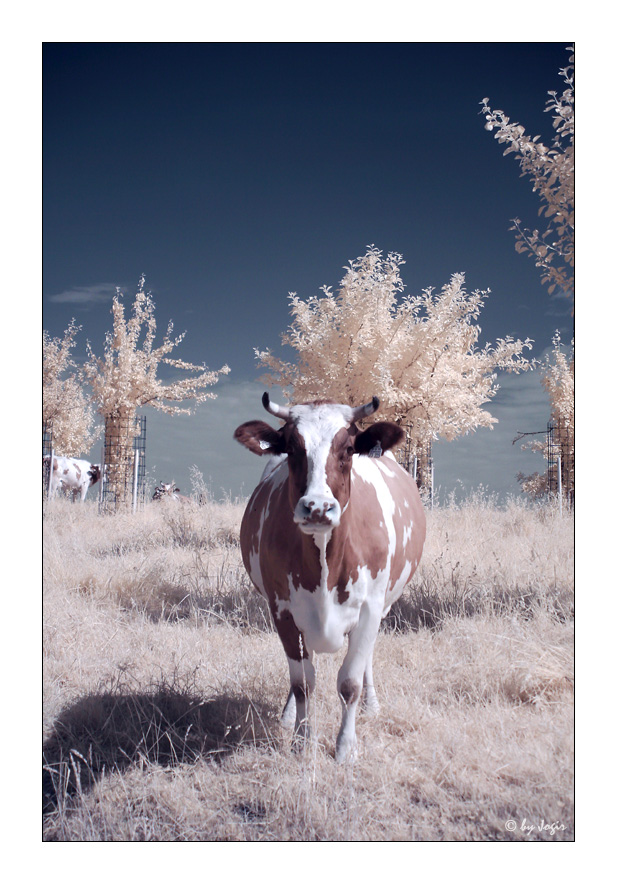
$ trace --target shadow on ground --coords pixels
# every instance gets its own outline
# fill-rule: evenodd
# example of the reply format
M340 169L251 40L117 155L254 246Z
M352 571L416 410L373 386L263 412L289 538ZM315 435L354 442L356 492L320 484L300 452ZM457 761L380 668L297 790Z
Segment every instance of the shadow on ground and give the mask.
M104 772L120 771L140 762L168 766L193 763L206 756L216 760L243 746L275 744L279 721L272 707L226 693L207 699L194 694L165 686L141 693L111 691L85 696L61 713L54 725L53 732L43 747L43 813L52 812L75 794L91 788Z

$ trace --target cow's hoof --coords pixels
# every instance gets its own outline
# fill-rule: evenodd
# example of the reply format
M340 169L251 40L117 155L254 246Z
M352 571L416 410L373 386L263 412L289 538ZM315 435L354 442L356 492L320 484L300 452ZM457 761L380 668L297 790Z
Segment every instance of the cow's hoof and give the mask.
M296 706L293 696L292 698L292 703L288 702L281 714L280 721L281 726L286 729L290 729L295 725L296 717Z
M296 729L292 739L292 751L299 754L304 752L308 745L310 737L310 730L304 721L300 727Z
M361 708L365 716L372 717L377 716L380 711L380 705L376 697L367 697L363 696L361 703Z
M358 750L356 738L352 739L353 740L338 739L337 742L335 754L335 761L339 764L353 764L358 757Z

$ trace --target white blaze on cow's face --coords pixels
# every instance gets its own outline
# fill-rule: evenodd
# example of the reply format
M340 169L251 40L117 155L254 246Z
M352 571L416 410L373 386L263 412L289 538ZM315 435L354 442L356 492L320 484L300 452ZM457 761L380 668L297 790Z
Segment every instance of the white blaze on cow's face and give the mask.
M293 406L290 410L286 435L294 522L304 533L317 535L329 532L340 524L341 516L349 498L349 476L353 451L353 440L350 434L350 426L353 420L352 410L348 406L333 404L308 404Z

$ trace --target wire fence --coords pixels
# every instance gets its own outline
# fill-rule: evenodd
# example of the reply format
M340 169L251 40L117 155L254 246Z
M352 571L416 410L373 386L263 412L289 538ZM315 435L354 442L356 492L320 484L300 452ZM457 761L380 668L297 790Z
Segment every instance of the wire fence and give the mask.
M561 500L565 500L569 506L574 506L575 490L575 467L574 434L572 424L558 419L547 423L547 486L549 494L557 495Z
M106 418L104 444L101 457L101 483L99 493L99 510L103 513L111 513L120 510L132 510L143 509L146 493L146 416L115 416Z
M43 459L42 482L42 492L44 501L49 500L51 491L51 469L54 452L53 447L53 425L51 421L44 421L42 435L42 453Z
M428 500L433 508L434 488L434 468L431 441L419 442L413 438L412 425L401 425L405 432L405 438L403 444L393 451L399 464L409 473L413 476L420 491Z

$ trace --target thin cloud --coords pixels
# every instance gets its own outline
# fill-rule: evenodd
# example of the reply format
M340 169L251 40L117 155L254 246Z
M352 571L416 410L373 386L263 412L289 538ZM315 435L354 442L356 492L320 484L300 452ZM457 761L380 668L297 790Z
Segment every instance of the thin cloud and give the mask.
M110 302L116 293L117 287L115 284L107 283L101 283L88 286L73 287L57 294L49 296L49 301L57 303L73 304L84 307Z

